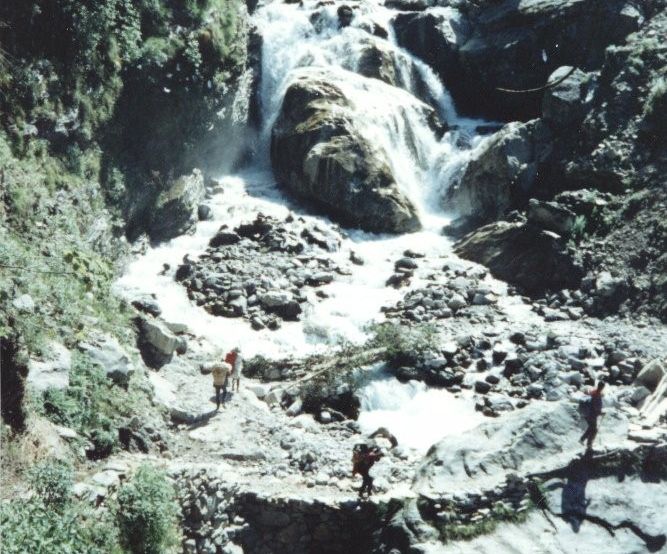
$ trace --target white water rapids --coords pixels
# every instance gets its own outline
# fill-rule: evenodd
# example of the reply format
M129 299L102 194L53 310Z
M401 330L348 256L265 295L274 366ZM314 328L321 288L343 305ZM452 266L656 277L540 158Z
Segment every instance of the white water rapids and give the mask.
M214 219L199 223L195 231L148 250L134 261L117 283L117 290L127 298L154 294L166 321L184 323L197 339L191 347L210 354L239 344L248 358L256 353L271 357L300 356L329 347L341 338L359 343L366 337L366 325L382 318L380 307L396 303L406 293L384 285L394 263L406 249L420 250L430 257L452 256L450 240L440 234L449 217L442 209L442 196L454 176L483 140L473 129L481 122L457 118L451 99L431 70L396 45L391 32L387 40L371 36L365 29L372 23L390 31L389 19L395 13L370 0L361 1L352 26L339 30L336 13L338 2L323 6L316 0L305 0L300 6L277 0L259 7L253 19L263 38L261 91L263 126L258 151L263 153L255 166L237 174L220 177L221 189L213 192L209 200ZM254 331L245 320L215 317L189 301L185 288L174 280L174 271L186 254L192 259L206 250L209 241L223 223L231 228L255 218L257 211L283 219L290 210L321 221L321 217L308 216L278 189L269 166L267 142L284 94L294 75L317 71L336 82L358 113L364 134L388 153L398 185L417 207L425 230L398 236L381 236L350 230L338 255L347 260L351 249L365 259L365 266L352 266L352 274L323 287L329 297L305 310L300 322L284 323L279 330ZM403 443L423 451L447 433L463 432L480 421L469 397L457 398L445 391L431 390L419 382L405 384L380 376L362 390L361 428L389 427ZM401 76L403 90L356 74L360 43L371 41L392 52ZM454 130L438 138L426 122L414 96L416 74L441 115ZM409 285L416 288L424 284L418 277ZM489 286L502 288L502 284L489 280ZM171 269L162 275L163 264L169 264Z

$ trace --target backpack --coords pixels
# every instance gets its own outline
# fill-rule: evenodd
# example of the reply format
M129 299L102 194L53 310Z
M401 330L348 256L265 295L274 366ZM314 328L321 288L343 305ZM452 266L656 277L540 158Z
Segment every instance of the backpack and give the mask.
M578 407L580 414L586 419L590 418L593 414L593 410L592 397L588 396L579 400Z
M365 458L367 453L369 449L368 445L363 443L359 443L354 446L352 456L353 474L355 474L359 471L359 467Z
M231 352L228 352L225 358L225 362L229 363L232 367L233 367L237 357L237 353L233 351L229 351Z

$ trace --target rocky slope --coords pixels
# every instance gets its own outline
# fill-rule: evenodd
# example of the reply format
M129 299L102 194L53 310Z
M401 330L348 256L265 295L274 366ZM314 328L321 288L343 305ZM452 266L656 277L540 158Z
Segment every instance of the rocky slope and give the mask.
M554 73L550 80L559 81L559 75L567 78L543 93L542 119L525 124L510 124L492 138L466 170L450 193L450 200L466 214L472 214L482 222L506 218L512 209L524 210L537 238L546 232L558 234L551 248L553 263L565 258L580 270L567 272L568 278L554 282L544 281L543 289L578 289L591 299L582 305L593 315L644 310L664 318L664 303L662 258L664 199L661 172L665 162L665 149L659 138L663 124L655 115L663 95L661 86L666 58L654 38L665 29L665 14L660 10L622 45L610 47L599 72L585 74L579 70L566 76L565 68ZM461 253L478 262L496 257L511 257L512 243L496 239L503 224L498 224L497 230L483 229L461 244ZM604 274L614 281L613 302L595 300L596 279L605 279ZM535 256L533 269L544 268L543 259ZM550 201L546 204L528 203L531 197ZM525 281L518 272L516 283L525 286ZM497 268L507 279L512 271ZM468 246L478 242L486 247L473 249Z

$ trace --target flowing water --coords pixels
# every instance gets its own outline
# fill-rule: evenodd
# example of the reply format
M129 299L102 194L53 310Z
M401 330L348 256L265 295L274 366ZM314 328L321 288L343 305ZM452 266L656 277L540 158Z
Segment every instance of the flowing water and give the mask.
M367 324L381 318L380 307L394 303L406 293L384 285L396 261L408 247L423 251L431 258L452 256L450 240L440 234L450 218L443 205L443 193L483 139L474 129L481 122L457 117L451 99L431 70L395 44L389 20L396 13L368 0L361 1L351 26L340 30L336 10L340 4L306 0L300 5L277 1L261 6L253 17L263 39L261 90L262 126L255 165L238 174L220 177L221 189L209 199L214 219L199 223L194 234L182 236L149 250L134 261L117 284L118 291L130 298L140 294L155 294L166 321L185 323L198 340L193 348L212 353L238 343L249 357L258 353L269 356L302 355L326 348L340 339L362 342ZM209 241L223 222L231 227L254 218L257 212L284 218L290 210L303 213L276 185L269 164L268 141L286 89L295 77L311 74L328 80L340 88L357 112L359 128L372 142L388 154L398 185L417 207L424 227L423 231L397 236L376 235L350 230L339 255L347 259L351 249L367 260L364 266L352 266L353 273L324 287L330 298L306 309L300 322L286 323L278 331L253 331L246 321L212 316L189 301L184 287L174 281L173 271L187 253L191 259L204 252ZM410 445L423 450L445 433L462 432L478 421L469 399L456 398L447 392L430 390L421 383L400 384L396 380L379 377L362 390L362 427L387 426ZM389 52L398 70L400 88L357 74L361 50L369 42ZM426 121L424 104L414 96L419 91L452 130L439 138ZM387 40L372 36L365 30L375 25L390 31ZM163 264L170 264L171 270L161 275ZM442 425L422 425L434 418ZM503 288L502 284L489 280L489 286ZM423 284L418 278L410 286Z

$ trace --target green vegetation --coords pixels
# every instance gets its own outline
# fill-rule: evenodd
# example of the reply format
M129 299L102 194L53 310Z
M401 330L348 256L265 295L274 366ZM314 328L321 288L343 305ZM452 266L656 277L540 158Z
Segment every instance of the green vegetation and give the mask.
M174 499L174 490L163 473L148 465L143 465L137 472L131 481L120 488L117 499L116 517L121 534L122 541L127 550L136 554L161 554L167 552L177 544L176 519L179 509Z
M122 235L135 236L144 231L142 217L171 178L203 166L224 122L224 111L245 65L247 24L242 1L236 0L38 0L0 2L2 42L0 49L0 257L0 336L3 346L2 391L13 391L11 411L3 408L3 444L2 459L12 467L2 474L3 482L27 479L36 493L32 499L1 506L3 552L121 552L117 527L132 528L130 519L114 520L112 510L93 510L69 497L68 468L54 464L23 471L38 455L28 442L31 431L47 425L41 418L73 428L82 439L72 442L76 451L91 443L90 458L105 457L118 448L118 431L134 414L152 412L145 375L137 370L126 387L115 384L76 347L94 332L116 337L122 345L134 342L128 307L111 293L111 286L128 246ZM150 535L138 552L164 552L171 510L155 478L144 472L124 495L123 507L134 510L136 521L148 524ZM69 388L34 395L23 388L27 359L48 354L52 342L62 343L74 353ZM132 490L145 492L147 504L132 503ZM150 511L164 505L162 520Z
M110 290L118 262L128 248L119 237L125 232L135 235L142 231L140 217L174 174L189 172L202 161L195 154L202 142L211 138L209 131L246 61L244 6L239 0L110 0L102 3L89 0L37 0L33 2L2 2L0 12L3 34L0 62L0 110L4 115L0 124L0 247L0 337L19 336L27 354L40 356L54 340L72 348L93 329L116 336L122 343L133 342L127 308ZM90 373L91 385L47 398L50 406L97 402L87 396L99 384ZM106 424L92 426L75 417L86 430L97 429L99 442L109 444ZM55 418L66 412L71 420L73 408L48 414Z
M65 463L57 460L48 459L36 464L28 473L28 483L35 494L27 500L21 499L1 502L0 507L0 527L2 535L2 551L9 554L22 554L26 552L37 554L68 554L73 552L87 554L119 553L116 530L109 513L101 510L95 512L88 506L81 502L72 499L72 467Z
M81 501L72 499L72 468L63 463L55 460L45 460L29 471L29 482L35 495L26 501L22 499L2 502L0 506L0 524L3 554L22 554L29 552L36 554L120 554L126 552L136 554L154 554L171 552L178 541L176 522L178 507L174 499L173 487L162 472L150 466L142 466L132 478L119 489L116 499L96 509Z
M395 367L417 363L422 355L429 351L438 349L439 332L436 325L426 323L409 326L391 322L374 325L371 329L372 335L370 345L375 348L382 348L385 352L384 357L387 362Z
M519 511L510 508L503 503L496 503L491 506L488 513L475 521L463 523L457 517L457 509L455 504L444 505L438 513L434 515L432 507L427 500L421 499L418 503L420 512L439 532L442 540L446 542L470 539L493 532L500 523L523 523L533 507L532 502L526 509Z
M644 112L643 117L648 131L656 135L663 135L667 133L667 77L663 75L655 78L652 83L644 105Z
M28 481L32 488L47 506L57 509L67 504L70 500L73 483L73 471L70 465L57 460L46 460L37 464L31 468L28 474Z
M72 340L83 329L85 317L95 317L97 327L109 332L125 326L127 319L121 302L109 293L114 271L113 261L123 250L121 243L113 238L103 200L93 181L99 170L99 158L93 150L77 155L77 164L50 155L47 140L32 140L22 155L13 154L8 136L0 130L0 166L4 169L0 185L0 213L3 217L0 226L0 299L7 308L0 313L0 336L5 336L11 328L20 332L30 352L38 352L50 340ZM28 294L36 305L33 310L16 310L11 299ZM67 165L77 165L73 173Z
M2 551L6 554L24 554L28 552L35 554L112 554L121 552L117 545L116 529L110 524L109 515L97 513L80 502L67 504L62 510L58 511L47 505L37 497L29 500L17 500L10 503L4 501L0 506L0 524L2 535Z
M128 230L134 235L141 215L168 179L202 165L211 155L225 117L220 115L245 64L247 24L243 15L243 3L238 0L138 0L110 0L102 3L88 0L38 0L34 2L13 2L0 4L0 20L4 25L2 62L8 70L0 72L0 111L7 115L0 125L14 154L23 158L49 159L51 179L71 183L71 174L87 173L86 178L102 183L106 198L118 214L130 219Z
M48 389L44 392L41 410L46 417L55 423L72 428L92 443L93 449L87 452L90 458L101 458L109 456L118 445L118 427L134 414L141 413L148 413L151 409L150 401L141 375L133 376L126 390L116 385L104 374L102 370L91 363L88 357L80 353L75 353L70 374L70 386L64 390Z
M587 226L588 222L586 216L582 215L577 215L571 228L569 240L576 244L582 240L586 236Z

